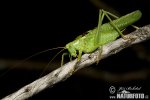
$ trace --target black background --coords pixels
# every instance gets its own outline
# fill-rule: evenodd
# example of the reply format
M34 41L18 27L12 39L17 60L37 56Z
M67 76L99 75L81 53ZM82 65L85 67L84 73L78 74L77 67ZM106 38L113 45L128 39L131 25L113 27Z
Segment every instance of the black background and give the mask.
M54 47L63 46L74 39L77 36L97 26L98 18L98 14L99 8L98 8L88 0L60 0L54 1L21 1L1 2L1 17L0 21L1 26L0 31L0 59L23 59L37 52ZM32 99L42 98L46 99L57 98L69 99L70 97L78 99L81 97L85 98L88 97L103 99L109 99L109 87L113 85L117 87L122 86L139 86L143 88L142 92L146 94L150 93L149 81L149 77L143 80L133 80L122 82L110 82L80 75L74 75L64 82L59 83L55 86L44 91L31 98ZM139 59L131 46L117 54L106 59L101 61L99 65L95 66L95 65L88 68L89 69L94 67L95 69L113 73L125 73L143 69L149 69L150 64L147 60ZM4 76L0 78L0 98L4 97L10 93L31 82L37 78L41 71L28 70L22 69L15 69L17 70L10 71ZM143 26L149 24L150 13L148 0L106 0L102 2L104 2L117 11L122 15L126 14L138 9L142 11L143 15L141 20L136 23L137 26ZM43 54L34 58L35 61L48 61L57 51L52 51L49 53ZM147 42L140 43L148 52L150 49L149 41L145 41ZM8 69L2 69L1 72L2 73ZM60 61L60 59L57 60Z

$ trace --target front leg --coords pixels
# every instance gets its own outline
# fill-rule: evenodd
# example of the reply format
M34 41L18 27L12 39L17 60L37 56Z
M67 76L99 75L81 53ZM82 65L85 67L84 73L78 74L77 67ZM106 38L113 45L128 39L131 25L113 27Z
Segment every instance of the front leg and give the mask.
M63 66L64 62L64 58L67 54L68 56L68 53L63 53L62 55L61 62L61 66Z

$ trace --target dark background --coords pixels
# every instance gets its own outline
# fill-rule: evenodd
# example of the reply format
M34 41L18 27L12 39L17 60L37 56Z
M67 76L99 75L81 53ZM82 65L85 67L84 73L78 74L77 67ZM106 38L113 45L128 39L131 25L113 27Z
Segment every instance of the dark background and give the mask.
M138 26L143 26L149 24L150 12L149 1L147 0L101 0L108 6L100 5L96 5L92 2L99 0L62 0L52 1L47 2L43 1L21 1L1 2L1 9L0 48L0 60L1 58L0 67L0 73L6 72L11 66L10 61L15 61L22 60L27 57L37 52L54 47L63 46L74 39L77 36L97 26L98 20L98 13L101 8L108 10L114 11L121 15L124 15L133 11L139 9L143 14L142 18L135 24ZM57 98L69 99L69 95L76 99L89 97L103 99L108 99L110 94L109 93L109 87L113 85L117 87L126 86L126 87L133 86L138 86L143 88L140 92L147 94L150 93L149 78L150 56L150 44L149 46L150 41L149 40L142 43L135 45L124 50L119 53L101 61L97 66L94 65L82 70L78 72L67 80L63 82L59 83L52 88L50 88L42 92L31 98L31 99L42 98L46 99ZM25 67L15 68L0 77L0 98L1 98L17 90L21 87L31 82L39 77L43 66L40 66L40 68L33 68L37 66L32 66L26 68L24 64L19 65ZM138 73L136 78L131 80L123 80L111 81L104 78L96 78L100 76L88 74L83 70L96 70L100 72L105 72L112 73L116 75L125 74L143 70L147 72L146 77L138 78ZM32 61L37 62L48 62L59 50L55 50L37 56L32 58L28 61L32 65ZM60 55L54 62L55 66L59 67L60 61Z

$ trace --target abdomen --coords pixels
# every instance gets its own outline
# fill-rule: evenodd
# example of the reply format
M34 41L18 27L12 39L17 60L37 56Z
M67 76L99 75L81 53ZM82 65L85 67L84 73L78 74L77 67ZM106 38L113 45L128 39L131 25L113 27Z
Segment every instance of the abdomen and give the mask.
M130 25L131 25L137 21L141 18L142 14L140 10L136 10L136 11L130 13L119 18L115 20L113 20L113 23L121 30L125 28ZM110 23L106 23L101 26L101 31L115 30L114 29L114 28Z

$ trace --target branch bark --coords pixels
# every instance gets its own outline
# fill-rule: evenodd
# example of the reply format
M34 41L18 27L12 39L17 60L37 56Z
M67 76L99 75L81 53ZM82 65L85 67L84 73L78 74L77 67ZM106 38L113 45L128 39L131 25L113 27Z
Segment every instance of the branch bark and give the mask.
M73 74L73 73L82 68L89 66L97 61L97 57L99 54L99 50L96 51L90 54L84 54L82 57L80 62L77 62L77 59L76 59L72 61L67 63L61 67L57 69L45 76L39 79L38 79L31 83L23 87L19 90L3 98L2 100L23 100L28 98L32 96L45 89L46 88L51 87L57 83L65 80ZM132 45L146 40L150 38L150 25L149 25L142 27L135 31L125 36L130 38L125 40L121 38L116 40L116 41L110 43L103 46L102 50L101 59L103 59L109 56L117 53L123 49Z

